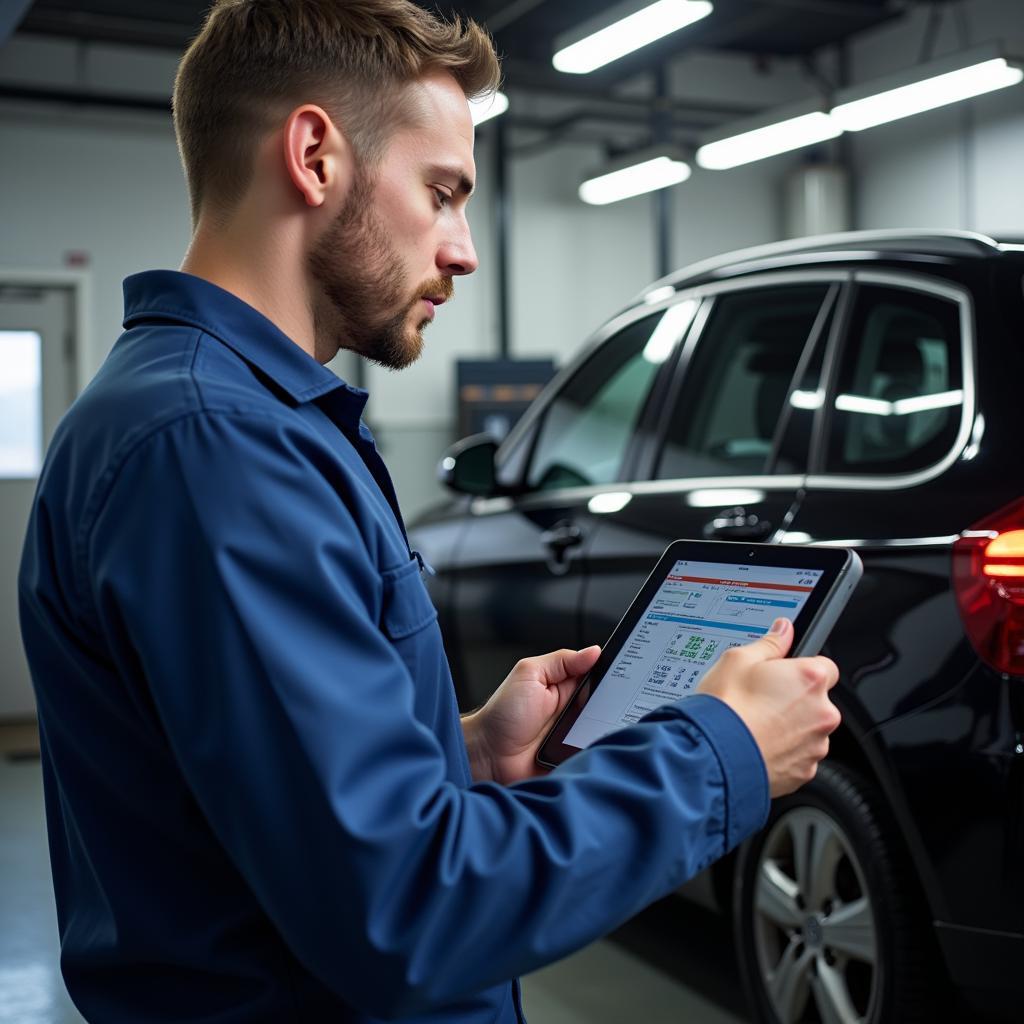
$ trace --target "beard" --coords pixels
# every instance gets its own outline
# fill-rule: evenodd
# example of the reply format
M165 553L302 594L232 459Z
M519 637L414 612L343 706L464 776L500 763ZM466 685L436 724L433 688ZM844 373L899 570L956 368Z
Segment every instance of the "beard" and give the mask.
M419 357L423 348L422 330L431 322L429 316L414 320L414 310L424 296L451 298L454 288L450 277L437 278L413 289L409 285L393 242L373 210L373 181L367 174L361 174L343 208L307 256L307 264L315 285L313 311L316 358L325 363L341 348L348 349L388 369L404 369Z

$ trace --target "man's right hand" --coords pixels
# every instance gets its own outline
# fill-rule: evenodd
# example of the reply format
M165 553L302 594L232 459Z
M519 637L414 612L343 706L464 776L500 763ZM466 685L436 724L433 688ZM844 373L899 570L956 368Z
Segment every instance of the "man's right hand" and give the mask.
M838 668L831 660L821 656L785 659L794 637L790 620L778 619L768 634L753 643L729 649L706 675L697 690L722 699L738 714L750 730L765 760L772 797L786 795L813 778L818 764L828 753L830 735L840 724L840 714L827 693L838 680Z

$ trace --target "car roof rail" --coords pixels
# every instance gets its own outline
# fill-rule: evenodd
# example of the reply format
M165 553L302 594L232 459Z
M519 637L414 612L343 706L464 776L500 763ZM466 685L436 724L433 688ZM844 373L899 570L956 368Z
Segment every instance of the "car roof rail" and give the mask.
M993 238L979 233L955 230L868 230L834 233L788 240L732 251L694 263L656 281L637 296L635 302L658 301L667 295L666 288L676 290L725 268L738 269L744 264L773 257L828 251L841 252L869 249L879 251L911 251L941 256L984 257L997 254L1004 250Z

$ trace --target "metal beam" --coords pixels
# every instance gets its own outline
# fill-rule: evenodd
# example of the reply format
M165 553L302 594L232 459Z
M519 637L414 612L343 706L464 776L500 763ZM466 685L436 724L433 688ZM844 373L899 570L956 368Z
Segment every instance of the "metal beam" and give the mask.
M594 131L590 132L575 130L570 133L554 139L548 135L542 139L520 144L510 148L510 153L517 157L528 157L538 153L549 152L554 144L567 144L595 146L601 148L609 149L609 134ZM679 145L691 148L695 145L695 140L675 140ZM623 147L624 150L639 148L644 140L639 140L633 146Z
M866 18L870 21L883 20L900 15L899 10L882 8L875 4L857 2L857 0L755 0L762 5L785 8L789 10L846 18L862 21Z

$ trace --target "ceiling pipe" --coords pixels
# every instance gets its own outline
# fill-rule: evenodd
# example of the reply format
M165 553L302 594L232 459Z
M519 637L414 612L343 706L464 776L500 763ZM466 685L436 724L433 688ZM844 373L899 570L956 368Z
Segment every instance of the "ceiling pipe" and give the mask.
M571 136L553 140L549 137L511 147L510 152L516 157L527 157L550 151L552 143L600 146L605 148L611 156L623 155L636 150L649 135L647 131L633 144L614 147L610 145L608 133L574 131ZM686 151L692 151L696 144L696 139L691 136L672 136L669 142L677 148ZM515 125L514 120L511 125Z
M653 193L652 200L655 234L655 258L658 279L667 276L672 268L671 230L673 213L672 188L660 188ZM668 146L672 140L672 118L670 112L670 93L668 68L663 64L657 67L654 74L655 96L651 124L651 133L655 145Z
M564 75L549 68L506 57L502 62L507 88L511 91L531 92L616 106L638 116L649 117L651 99L625 97L607 88L596 86L586 78ZM708 100L692 101L673 101L668 108L672 113L685 116L704 115L718 120L748 116L762 110L761 106L750 104L717 102Z
M68 10L57 12L29 12L19 30L19 34L31 34L83 41L152 47L182 52L198 32L198 25L147 20L144 28L140 28L138 20L110 15L99 15L87 12Z
M0 100L46 103L164 114L171 114L171 104L169 99L114 93L84 92L79 90L51 89L0 84ZM508 126L543 132L545 138L518 146L508 146L508 153L516 155L527 155L542 148L588 121L611 123L638 131L648 132L648 119L638 117L638 111L615 111L596 108L586 108L558 118L551 119L515 114L502 115ZM706 127L702 123L676 121L672 129L698 133ZM589 138L573 141L606 141L608 136L595 134Z
M95 107L135 111L155 112L170 115L171 105L169 98L134 96L128 94L85 92L80 90L50 89L0 84L0 100L51 103L81 107Z

